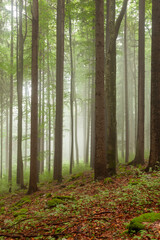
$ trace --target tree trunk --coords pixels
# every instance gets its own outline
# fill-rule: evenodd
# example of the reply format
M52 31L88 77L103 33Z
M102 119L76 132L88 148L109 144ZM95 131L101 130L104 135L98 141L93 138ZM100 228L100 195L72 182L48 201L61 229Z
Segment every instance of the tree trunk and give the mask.
M9 153L8 155L9 151L9 140L8 142L9 138L9 127L8 122L9 118L8 105L8 99L6 105L7 105L6 108L6 150L5 148L6 152L6 173L8 173L9 165Z
M117 139L116 118L116 38L117 38L121 22L125 13L127 5L128 0L124 0L122 8L120 13L115 24L115 0L107 0L108 11L107 24L107 30L106 34L107 38L106 45L107 46L106 53L106 70L105 74L106 90L106 122L107 131L106 129L107 134L106 139L106 143L107 151L106 155L107 161L107 176L111 176L115 174L116 174L117 149Z
M13 116L13 0L11 0L11 60L10 64L11 68L10 81L10 107L9 111L10 109L9 116L9 162L8 177L8 181L10 184L11 186L12 182L12 136L13 120L12 122ZM11 189L10 190L11 192Z
M3 172L2 174L3 168L3 95L1 92L1 162L0 166L1 164L0 169L0 177L2 180L2 176Z
M125 150L125 163L128 163L129 159L129 106L128 89L128 59L127 54L128 56L127 49L127 12L125 15L124 36L124 54L125 70L125 136L126 134L125 139L126 143Z
M70 158L70 175L72 172L72 168L74 161L74 117L73 110L74 104L73 106L74 100L74 84L73 86L74 80L74 76L73 63L73 59L72 42L72 25L70 13L69 11L69 36L70 52L70 66L71 74L70 91L70 119L71 135L71 141ZM67 4L71 3L70 2L70 0L67 0Z
M139 54L138 58L139 62L138 69L138 130L137 134L136 151L136 155L134 160L132 164L136 165L140 164L144 164L144 118L145 98L144 94L145 84L145 0L139 0Z
M37 150L38 146L38 24L38 0L33 0L32 17L32 85L31 106L31 151L30 172L30 178L29 185L28 194L30 194L36 191L37 191L37 169L38 151Z
M63 0L57 0L57 45L56 66L56 112L55 133L55 145L54 166L54 180L58 180L60 183L62 180L62 145L63 139L62 135L63 129L63 79L64 59L64 15L65 1Z
M106 177L106 166L105 145L105 116L104 95L104 1L102 0L96 0L96 75L95 96L95 168L94 166L95 179L102 179Z
M17 81L17 85L18 103L18 139L17 158L17 184L21 184L20 185L22 189L24 187L23 176L23 170L22 151L22 96L23 78L23 43L22 24L22 18L23 4L23 0L20 0L19 3L19 26L18 43L18 66Z
M153 0L152 3L152 54L151 75L151 137L150 135L151 141L150 154L148 166L147 165L146 171L150 170L150 167L152 170L156 169L156 165L160 166L160 52L159 48L160 38L160 31L159 33L160 25L160 1L158 0Z

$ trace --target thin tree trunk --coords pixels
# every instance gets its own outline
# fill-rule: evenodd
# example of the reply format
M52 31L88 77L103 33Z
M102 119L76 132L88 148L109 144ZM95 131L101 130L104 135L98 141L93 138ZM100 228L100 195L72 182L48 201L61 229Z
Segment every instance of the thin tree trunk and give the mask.
M17 184L21 184L20 185L22 189L24 187L23 176L23 170L22 151L22 96L23 78L23 43L22 24L22 18L23 4L23 0L20 0L19 3L19 27L18 42L19 40L18 49L18 67L17 80L17 84L18 102L18 140L17 159Z
M9 127L8 122L9 118L8 105L8 99L6 105L7 105L6 110L6 150L5 148L6 152L6 173L8 173L9 165L9 153L8 155L9 151Z
M47 71L48 87L48 165L47 167L49 168L47 168L50 173L51 159L51 111L50 96L50 76L49 61L49 40L47 35Z
M9 116L9 163L8 176L8 180L10 184L11 185L12 183L12 135L13 121L12 122L13 115L13 0L11 0L11 55L10 59L11 57L10 63L11 67L10 82L10 107L9 111L10 109ZM11 186L10 187L10 192L11 190Z
M70 60L71 74L70 91L70 117L71 125L70 123L71 131L71 141L70 158L70 175L72 172L72 168L74 161L74 117L73 110L74 104L73 106L74 102L74 91L73 84L74 80L73 77L74 79L73 64L73 59L72 42L72 25L70 13L69 14L69 35L70 51ZM67 0L67 4L71 3L70 2L70 0Z
M125 128L126 138L125 136L126 144L126 150L125 159L125 163L128 163L129 159L129 109L128 105L129 106L128 89L128 67L127 50L127 12L125 15L124 35L124 54L125 70Z
M2 173L3 169L3 95L1 92L1 164L0 173L0 177L2 180L2 176L3 172Z

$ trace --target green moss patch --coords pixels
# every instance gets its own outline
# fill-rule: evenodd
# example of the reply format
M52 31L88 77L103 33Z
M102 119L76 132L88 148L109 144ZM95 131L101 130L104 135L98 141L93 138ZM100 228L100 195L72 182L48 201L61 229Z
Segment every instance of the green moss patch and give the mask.
M65 201L62 200L57 198L53 198L53 199L47 201L47 207L49 208L53 208L60 204L65 204Z
M22 215L25 215L28 211L28 209L24 208L20 209L19 211L15 211L13 214L14 218L15 217Z
M78 179L83 176L83 173L77 173L79 174L75 174L70 177L68 181L73 181Z
M104 179L104 184L113 183L113 179L109 177L108 177Z
M19 200L19 201L14 204L13 204L12 208L13 206L13 209L17 209L21 208L24 204L31 203L31 199L29 197L25 197Z
M71 196L66 196L62 195L64 196L56 195L51 199L56 199L65 200L63 201L67 200L71 200L71 201L75 200L75 198Z
M127 228L128 228L128 232L130 233L135 232L137 232L146 228L144 223L146 222L151 223L155 222L156 221L160 221L160 213L157 213L153 212L151 213L146 213L134 218L134 219L131 220L130 223Z

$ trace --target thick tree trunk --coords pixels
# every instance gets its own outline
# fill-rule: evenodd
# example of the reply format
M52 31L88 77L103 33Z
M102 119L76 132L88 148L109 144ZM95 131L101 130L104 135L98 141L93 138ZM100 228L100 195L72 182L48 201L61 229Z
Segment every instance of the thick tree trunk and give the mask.
M105 84L106 82L105 88L106 86L106 118L107 136L106 135L107 152L106 156L107 162L107 175L110 176L114 175L116 173L116 169L117 147L117 142L116 137L117 139L116 124L116 49L115 28L115 1L112 1L108 0L107 2L108 8L107 13L108 11L107 24L107 36L106 47L107 45L106 53Z
M145 84L145 0L139 0L139 54L138 59L139 63L138 70L138 129L136 147L136 155L134 161L131 163L134 165L140 164L144 164L144 120L145 98L144 94Z
M32 85L31 106L31 151L30 172L30 177L28 193L29 194L33 193L33 192L37 191L37 170L38 150L38 24L38 0L33 0L32 17Z
M63 0L57 0L57 46L56 67L56 112L55 133L55 145L54 166L54 180L58 180L60 183L62 180L62 151L63 139L62 135L63 129L63 79L64 59L64 17L65 1Z
M102 0L96 0L96 74L95 95L95 165L94 167L95 179L102 179L106 177L106 166L105 145L105 116L104 95L104 1Z
M150 156L148 165L146 169L147 171L151 168L152 170L156 169L156 165L160 166L160 51L159 47L160 39L160 31L159 33L160 25L160 1L158 0L153 0L152 3L152 56L151 77L151 141Z

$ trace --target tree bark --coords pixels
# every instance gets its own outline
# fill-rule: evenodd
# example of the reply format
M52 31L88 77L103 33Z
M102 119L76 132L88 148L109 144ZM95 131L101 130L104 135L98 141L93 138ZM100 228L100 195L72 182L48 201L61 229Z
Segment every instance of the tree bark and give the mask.
M8 181L11 186L12 182L12 136L13 120L13 0L11 0L11 49L10 62L11 67L10 82L10 98L9 121L9 162L8 177Z
M95 179L102 179L106 177L106 166L105 145L105 116L104 95L104 1L102 0L96 0L96 74L95 95L95 164L94 169Z
M107 0L108 14L107 20L106 45L107 49L106 50L106 64L105 73L106 101L106 146L107 172L107 176L111 176L115 174L116 174L117 149L117 139L116 118L116 39L118 35L120 25L126 10L128 0L124 0L122 8L120 13L115 23L115 0Z
M151 79L151 133L150 140L151 138L150 154L148 166L147 165L146 171L150 170L150 167L152 170L156 169L156 165L160 166L160 118L160 50L159 46L160 40L160 31L159 33L160 25L160 1L158 0L153 0L152 3L152 48Z
M55 145L54 166L54 174L53 176L54 180L58 180L60 183L62 180L62 147L63 139L62 135L63 129L63 80L64 60L64 15L65 1L63 0L57 0L57 41L56 70L56 112L55 133Z
M124 54L125 70L125 143L126 141L125 148L125 163L128 163L129 159L129 106L128 89L128 64L127 41L127 14L125 14L125 18L124 33Z
M32 17L32 85L31 106L31 151L30 172L30 178L29 185L28 194L30 194L38 190L37 185L37 172L38 148L38 24L38 0L33 0Z
M132 163L133 165L144 164L144 119L145 113L144 115L145 103L145 95L144 91L145 87L145 0L139 0L139 44L138 62L139 60L138 69L138 129L137 136L136 149L136 153L134 161Z

